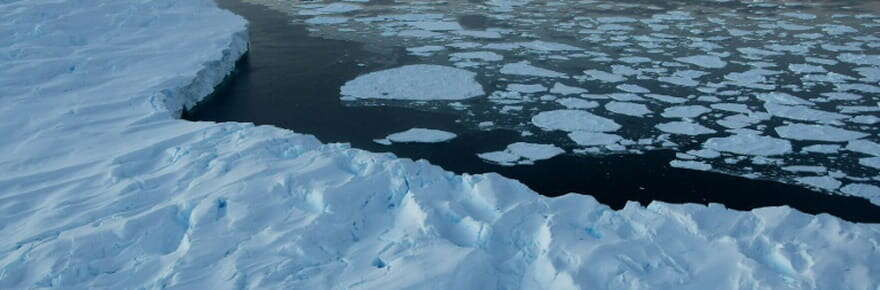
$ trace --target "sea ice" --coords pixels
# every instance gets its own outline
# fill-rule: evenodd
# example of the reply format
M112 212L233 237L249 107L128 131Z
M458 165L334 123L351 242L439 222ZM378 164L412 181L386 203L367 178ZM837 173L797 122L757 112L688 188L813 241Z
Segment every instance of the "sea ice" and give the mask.
M532 119L532 123L536 126L546 130L579 131L602 132L611 132L619 130L621 126L612 120L581 110L555 110L542 112L536 115Z
M637 117L643 117L648 114L653 113L643 104L627 102L621 102L613 101L608 103L604 106L606 110L616 113L626 115Z
M807 140L816 141L839 142L844 142L862 138L868 136L868 134L860 132L852 131L831 126L825 125L795 124L780 126L775 128L775 130L780 137L793 140Z
M579 145L583 146L587 146L608 145L617 143L623 140L624 138L620 136L612 134L592 132L578 131L568 133L568 137L574 142Z
M655 127L660 130L667 133L683 135L691 135L689 136L708 134L712 134L716 133L716 131L696 123L679 121L669 122L656 125Z
M501 73L505 74L526 76L530 76L552 78L566 78L567 76L565 74L542 68L537 67L532 65L527 61L521 61L521 62L505 64L500 70Z
M697 56L693 56L676 58L675 60L681 62L690 64L698 66L705 68L720 69L726 67L727 63L717 56L711 55L699 55Z
M448 141L457 137L457 135L453 133L440 130L420 128L413 128L408 130L388 135L385 139L395 143L436 143Z
M766 136L751 134L736 134L726 137L717 137L708 139L703 145L705 148L723 152L729 152L744 155L764 156L781 155L792 152L792 147L789 141Z
M400 67L374 72L359 76L353 80L346 83L341 89L341 96L357 99L384 99L407 100L458 100L471 98L485 94L482 86L475 79L476 74L466 70L450 67L435 65L408 65Z
M518 165L526 165L531 164L536 161L549 159L566 152L562 149L550 144L541 144L522 142L518 142L508 145L504 151L491 152L478 154L480 158L491 162L506 166Z

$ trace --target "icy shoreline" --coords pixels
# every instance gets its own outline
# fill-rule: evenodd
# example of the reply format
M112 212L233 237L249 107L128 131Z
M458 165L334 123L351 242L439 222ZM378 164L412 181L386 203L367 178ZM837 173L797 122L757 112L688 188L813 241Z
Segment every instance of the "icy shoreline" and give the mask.
M809 216L781 206L738 213L718 206L653 204L644 208L635 203L615 212L586 195L543 198L517 182L492 174L458 176L426 163L352 149L342 144L320 144L315 138L272 127L237 123L188 122L177 119L178 114L212 92L247 48L246 22L206 0L186 1L161 0L134 4L110 2L84 8L72 2L24 1L1 4L0 42L0 85L7 93L0 97L1 129L7 137L0 141L0 171L9 173L0 179L0 288L58 287L77 288L303 288L423 288L480 289L489 288L690 289L877 288L880 275L880 226L845 222L827 215Z

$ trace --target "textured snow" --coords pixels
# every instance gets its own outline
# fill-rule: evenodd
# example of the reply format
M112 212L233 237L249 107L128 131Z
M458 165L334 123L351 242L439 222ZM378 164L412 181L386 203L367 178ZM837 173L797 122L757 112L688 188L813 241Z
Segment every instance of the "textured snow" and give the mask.
M792 151L792 147L789 141L766 136L751 134L736 134L726 137L718 137L709 139L702 145L706 148L724 152L728 152L745 155L766 156L787 154Z
M0 141L0 230L0 289L667 289L877 289L880 275L879 226L849 223L828 215L810 216L783 206L736 212L717 205L673 205L655 201L645 208L633 202L617 212L587 196L571 194L556 198L542 197L519 183L496 174L456 175L426 163L353 149L343 144L321 144L316 138L273 127L241 123L187 122L176 118L182 111L210 94L248 47L245 21L205 0L145 1L25 1L4 1L0 10L0 74L2 130ZM876 186L849 184L840 189L848 194L877 197ZM492 1L513 6L526 1ZM880 158L862 160L880 167Z
M775 130L780 137L788 139L797 140L827 141L830 142L844 142L862 138L868 136L868 134L826 125L796 124L787 125L776 127Z
M448 141L457 137L457 135L453 133L435 129L413 128L408 130L388 135L385 139L395 143L435 143Z
M466 70L450 67L435 65L408 65L400 67L374 72L359 76L353 80L347 82L341 89L342 96L357 99L384 99L407 100L458 100L471 98L485 94L482 86L475 79L476 74Z
M612 120L581 110L555 110L542 112L534 116L531 121L536 126L546 130L579 131L602 132L610 132L619 130L621 126Z

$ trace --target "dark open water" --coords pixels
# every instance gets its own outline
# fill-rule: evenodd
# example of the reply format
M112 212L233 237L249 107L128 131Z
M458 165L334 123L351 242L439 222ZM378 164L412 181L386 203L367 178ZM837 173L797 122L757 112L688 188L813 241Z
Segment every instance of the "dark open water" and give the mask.
M674 151L655 151L640 155L613 155L596 157L564 155L529 166L504 167L487 163L477 158L476 153L502 150L510 143L520 141L518 132L498 130L489 132L472 130L457 124L455 115L420 111L395 107L346 107L339 100L339 88L346 82L361 74L411 61L402 51L381 53L367 51L359 43L310 37L303 26L290 24L289 16L264 7L235 0L217 0L220 6L244 17L250 22L251 49L247 57L240 61L236 74L210 98L184 115L185 119L195 121L233 121L272 125L315 136L324 142L348 142L354 147L376 152L392 152L398 156L415 159L425 159L447 170L459 173L476 173L495 172L520 181L543 195L556 196L571 192L588 194L615 209L621 209L627 201L637 201L645 205L655 200L673 203L720 203L731 209L748 210L760 207L786 205L807 213L828 213L850 221L880 223L880 208L862 198L831 195L797 186L762 180L755 180L715 173L672 168L668 164L674 157ZM436 144L396 144L389 146L376 144L372 140L415 127L439 129L460 134L452 142Z

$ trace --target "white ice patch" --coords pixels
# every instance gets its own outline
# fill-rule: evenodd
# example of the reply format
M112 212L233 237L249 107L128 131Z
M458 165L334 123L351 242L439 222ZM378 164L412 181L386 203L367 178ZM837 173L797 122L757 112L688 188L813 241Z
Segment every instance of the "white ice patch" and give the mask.
M615 144L625 139L620 136L612 134L592 132L579 131L575 131L568 134L568 136L571 140L579 145L584 146L591 146L608 145Z
M505 74L527 76L543 77L550 78L565 78L568 76L565 74L546 69L537 67L532 65L527 61L522 61L520 62L507 64L503 66L500 70L501 74Z
M499 54L493 52L487 51L477 51L473 52L461 52L449 54L452 59L465 60L479 60L489 62L495 62L503 60L503 56Z
M792 146L789 141L766 136L751 134L737 134L726 137L709 138L703 145L705 148L723 152L729 152L743 155L764 156L782 155L792 152Z
M716 133L716 131L696 123L679 121L669 122L656 125L655 127L660 130L667 133L683 135L696 136L694 135L712 134Z
M707 113L712 110L702 105L690 105L688 106L675 106L666 108L662 114L660 115L666 118L695 118L703 114Z
M723 61L720 57L712 55L699 55L697 56L682 57L674 59L677 61L694 65L699 66L704 68L719 69L726 67L727 62Z
M542 112L536 115L532 119L532 124L545 130L578 131L603 132L611 132L619 130L621 126L612 120L581 110L555 110Z
M450 67L435 65L409 65L396 68L374 72L359 76L353 80L346 83L341 89L342 96L352 99L383 99L406 100L459 100L471 98L485 94L482 87L475 79L476 74L466 70Z
M604 106L606 110L616 113L631 116L638 117L642 117L653 112L643 104L626 102L621 102L613 101L608 103Z
M385 139L394 143L437 143L451 140L457 137L457 135L453 133L435 129L413 128L408 130L388 135Z
M675 160L670 161L670 166L677 168L688 169L702 171L708 171L712 169L711 165L707 163L699 161Z
M839 188L843 183L829 176L810 176L808 177L802 177L796 178L797 182L804 184L814 187L826 190L834 190Z
M868 136L868 134L860 132L852 131L831 126L825 125L799 124L792 124L776 127L775 130L780 137L793 140L807 140L816 141L839 142L844 142L862 138Z
M558 82L557 81L551 89L550 92L554 94L564 95L581 94L589 92L585 89L578 87L569 86Z
M555 100L558 103L570 109L589 109L598 107L599 103L595 101L590 101L582 99L569 97L570 98L563 98Z
M566 152L564 150L553 145L549 144L542 144L519 142L508 145L504 151L491 152L478 154L479 158L506 166L519 165L526 165L531 164L536 161L549 159Z

